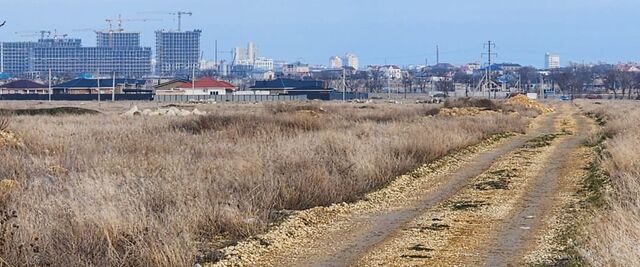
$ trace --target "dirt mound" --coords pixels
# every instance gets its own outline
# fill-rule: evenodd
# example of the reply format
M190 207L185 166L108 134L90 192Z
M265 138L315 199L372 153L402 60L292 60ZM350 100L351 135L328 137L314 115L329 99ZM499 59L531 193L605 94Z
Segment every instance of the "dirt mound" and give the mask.
M175 107L165 108L159 108L155 110L148 109L140 110L135 106L123 114L123 116L188 116L195 115L199 116L208 114L206 112L200 111L196 108L191 111L184 109L179 109Z
M539 111L543 113L551 112L554 110L538 102L523 95L519 95L509 99L506 103L507 105L520 106L530 109L534 109Z
M493 112L493 111L486 110L482 108L476 108L472 107L460 108L455 107L451 108L441 108L438 114L440 116L456 117L461 116L476 116L482 114L482 113Z

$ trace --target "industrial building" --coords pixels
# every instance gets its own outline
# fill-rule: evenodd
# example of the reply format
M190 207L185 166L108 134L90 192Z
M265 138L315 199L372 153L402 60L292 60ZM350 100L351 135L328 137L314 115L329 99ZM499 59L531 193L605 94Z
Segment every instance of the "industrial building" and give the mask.
M201 30L187 31L162 31L156 31L156 74L162 76L176 77L177 76L191 75L192 69L199 70L200 52L200 42Z

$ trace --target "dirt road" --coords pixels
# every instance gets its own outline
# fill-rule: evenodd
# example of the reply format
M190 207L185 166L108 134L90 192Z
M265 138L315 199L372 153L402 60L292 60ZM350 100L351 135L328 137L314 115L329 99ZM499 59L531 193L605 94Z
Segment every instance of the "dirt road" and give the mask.
M557 260L562 249L555 242L564 227L562 220L565 207L576 201L578 186L584 167L590 162L589 151L582 145L593 127L589 120L581 116L576 107L566 104L558 106L556 112L543 115L535 120L527 134L491 140L446 157L399 178L384 189L367 195L365 200L352 204L343 204L325 208L317 208L297 213L268 233L226 249L224 259L215 265L221 266L235 265L256 266L504 266L539 263Z

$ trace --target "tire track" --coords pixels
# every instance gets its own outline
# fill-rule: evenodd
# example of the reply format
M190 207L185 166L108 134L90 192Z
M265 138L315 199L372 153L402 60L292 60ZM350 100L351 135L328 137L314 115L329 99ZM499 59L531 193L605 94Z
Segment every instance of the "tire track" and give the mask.
M574 112L572 115L577 127L577 133L562 140L546 163L546 167L541 171L533 185L524 198L524 206L517 210L505 224L503 228L494 241L487 255L484 266L509 266L522 264L522 259L526 252L535 239L536 233L540 233L546 212L552 208L558 190L558 180L564 175L571 172L570 168L569 155L579 148L586 139L588 132L586 118Z
M432 208L426 209L403 227L364 254L354 265L359 266L380 266L384 265L401 266L481 266L508 266L512 264L521 265L524 254L544 224L542 219L556 206L563 204L554 202L559 187L555 179L576 166L567 167L568 154L579 148L586 135L585 129L588 124L583 117L577 116L574 109L563 106L556 117L556 130L552 127L540 132L525 145L495 160L490 168L469 181L467 186ZM570 130L575 130L579 134L572 134Z

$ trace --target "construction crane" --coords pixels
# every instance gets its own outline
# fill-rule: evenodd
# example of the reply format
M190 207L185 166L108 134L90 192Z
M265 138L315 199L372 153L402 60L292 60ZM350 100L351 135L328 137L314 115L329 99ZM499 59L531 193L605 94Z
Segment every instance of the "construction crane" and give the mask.
M51 36L52 32L48 30L42 30L38 31L21 31L13 32L23 37L32 36L37 36L38 34L40 35L40 39L44 39L46 35L47 37Z
M49 37L50 37L56 40L60 39L64 39L68 37L68 34L60 33L56 30L53 30L55 31L49 33Z
M125 31L124 30L122 26L123 22L139 22L158 21L162 21L162 19L145 18L135 19L124 19L123 20L122 15L119 14L117 18L113 19L105 19L105 20L109 25L109 31L121 32ZM113 27L115 23L117 23L117 27L115 30Z
M173 12L140 12L137 14L159 14L168 15L177 16L178 24L178 31L181 31L182 27L182 16L185 15L192 16L193 14L192 12L188 11L177 11Z
M178 21L178 32L180 32L181 31L182 15L186 15L191 16L193 15L193 13L188 11L177 11L179 12L170 13L170 15L177 15Z

